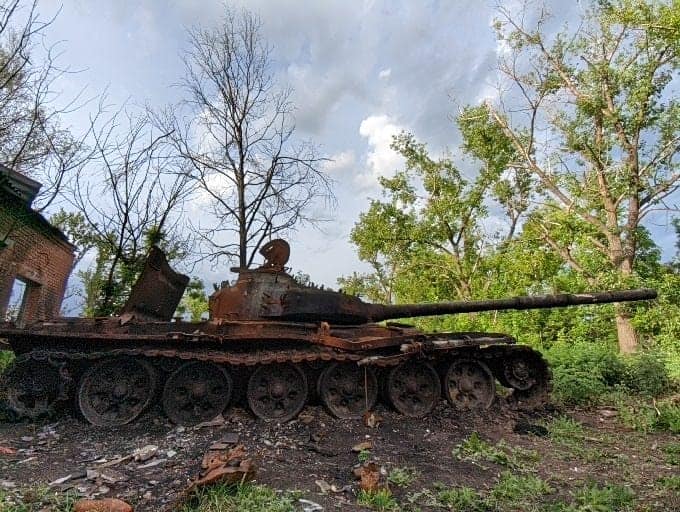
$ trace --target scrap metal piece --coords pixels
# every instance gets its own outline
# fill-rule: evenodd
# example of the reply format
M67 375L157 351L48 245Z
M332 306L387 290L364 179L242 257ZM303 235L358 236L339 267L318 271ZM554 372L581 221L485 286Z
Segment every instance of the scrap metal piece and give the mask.
M130 296L120 312L121 317L128 321L133 316L136 320L157 321L170 321L181 299L190 277L176 272L169 266L165 254L158 247L153 246L150 251L143 270L132 289Z

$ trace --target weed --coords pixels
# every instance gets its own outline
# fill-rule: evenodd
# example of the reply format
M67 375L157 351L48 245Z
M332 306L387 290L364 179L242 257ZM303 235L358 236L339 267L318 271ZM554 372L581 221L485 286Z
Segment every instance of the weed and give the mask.
M579 441L583 438L584 432L582 424L566 416L562 416L555 418L546 426L550 437L554 441L565 444L569 444L575 441Z
M388 482L395 485L399 487L406 487L412 483L419 475L418 471L412 467L398 467L392 469L389 474L388 478Z
M666 367L663 360L657 354L650 352L643 352L635 355L628 356L624 359L625 369L623 376L623 383L630 389L636 392L652 397L660 395L668 389L670 385L670 381Z
M596 484L590 484L577 491L575 494L576 505L578 511L626 512L634 510L634 494L630 489L616 485L607 485L601 488Z
M657 482L664 488L676 491L680 491L680 476L674 475L673 476L663 477L658 479Z
M468 438L454 449L453 454L461 460L485 461L494 463L514 469L530 469L530 466L539 460L539 456L537 452L533 450L529 450L519 447L512 447L508 445L503 441L498 442L495 446L480 438L477 432L472 432Z
M509 472L503 472L498 482L490 492L485 501L487 506L493 510L497 510L501 511L518 509L519 510L535 510L538 504L540 498L555 491L545 481L532 475L515 475Z
M0 373L2 373L11 363L14 359L14 355L13 352L9 351L4 351L0 350Z
M70 512L76 498L75 495L69 492L65 493L58 493L52 492L49 488L40 486L22 489L20 492L14 493L0 491L0 512L30 512L46 510L54 512Z
M272 489L263 485L244 484L235 486L223 484L206 488L199 491L194 495L192 501L184 506L180 511L185 512L295 512L295 495L291 493L278 494Z
M453 511L476 512L485 510L484 498L474 489L467 487L460 487L459 488L447 489L441 491L436 495L437 503Z
M364 463L368 461L370 458L371 454L370 450L364 449L362 449L358 454L357 456L360 463Z
M391 492L387 489L378 489L380 490L372 491L360 490L356 500L358 504L380 512L394 511L398 509L398 505Z
M675 442L667 445L662 448L662 450L664 453L664 458L666 462L672 465L680 465L680 442Z

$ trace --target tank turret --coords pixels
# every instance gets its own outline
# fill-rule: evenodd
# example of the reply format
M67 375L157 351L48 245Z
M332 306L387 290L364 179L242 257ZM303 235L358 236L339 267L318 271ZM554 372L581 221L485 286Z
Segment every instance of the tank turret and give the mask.
M210 303L211 318L230 320L279 320L317 322L322 321L338 325L355 325L391 319L449 314L455 314L496 310L520 310L550 308L579 305L634 301L654 299L657 295L655 290L641 289L573 294L558 294L534 296L522 296L503 299L460 301L433 303L388 305L367 303L356 297L339 292L301 285L284 270L290 251L287 243L282 240L274 240L264 246L261 252L266 258L264 265L257 269L234 269L240 274L234 285L224 287L213 294Z

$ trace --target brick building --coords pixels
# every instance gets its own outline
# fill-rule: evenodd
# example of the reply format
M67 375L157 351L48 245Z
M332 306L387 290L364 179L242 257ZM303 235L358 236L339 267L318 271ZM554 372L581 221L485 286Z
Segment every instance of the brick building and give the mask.
M0 322L6 318L11 298L18 308L16 319L19 324L58 316L67 281L73 266L74 256L74 246L70 244L62 232L50 224L42 215L31 208L32 202L42 184L0 165Z

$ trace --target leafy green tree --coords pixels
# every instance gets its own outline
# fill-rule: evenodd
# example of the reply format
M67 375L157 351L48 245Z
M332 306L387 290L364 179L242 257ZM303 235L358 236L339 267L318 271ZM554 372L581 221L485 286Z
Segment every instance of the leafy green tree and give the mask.
M535 233L561 257L565 264L597 283L629 285L636 283L636 260L640 253L640 225L653 211L666 208L665 201L680 185L680 105L672 85L677 82L680 59L680 2L617 0L592 3L577 28L550 36L544 28L549 15L542 9L537 18L529 12L517 14L500 6L496 28L505 53L499 68L504 79L499 101L468 112L477 139L467 138L467 150L481 157L488 149L485 138L497 146L509 145L515 150L511 167L528 172L537 183L536 193L546 203L540 215L534 217ZM615 309L618 341L621 352L633 352L639 343L627 306ZM579 251L592 253L593 274L574 253Z
M182 316L188 315L191 322L197 322L201 320L208 311L208 300L203 281L194 277L190 281L180 302L177 308L177 313Z

